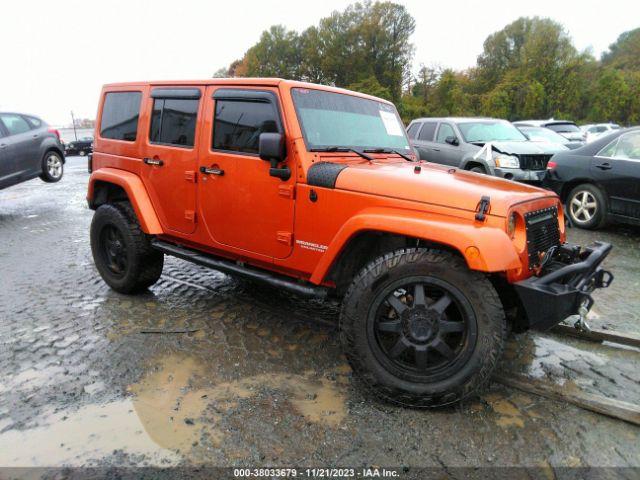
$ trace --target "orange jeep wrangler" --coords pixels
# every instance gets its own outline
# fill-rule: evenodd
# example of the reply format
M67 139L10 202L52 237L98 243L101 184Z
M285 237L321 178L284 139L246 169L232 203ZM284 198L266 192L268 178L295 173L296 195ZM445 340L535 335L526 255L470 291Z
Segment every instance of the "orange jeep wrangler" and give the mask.
M457 169L418 161L393 103L362 94L313 84L267 78L263 79L213 79L198 81L124 83L105 86L101 94L87 200L94 213L90 235L94 262L105 282L118 292L135 293L153 285L161 275L165 254L306 296L322 298L329 295L341 299L340 334L345 353L359 379L376 394L389 401L411 406L437 406L456 402L472 394L488 380L500 358L508 329L548 328L573 314L584 313L592 306L591 291L609 285L613 276L599 267L612 246L599 242L588 249L566 244L564 214L558 197L549 191Z

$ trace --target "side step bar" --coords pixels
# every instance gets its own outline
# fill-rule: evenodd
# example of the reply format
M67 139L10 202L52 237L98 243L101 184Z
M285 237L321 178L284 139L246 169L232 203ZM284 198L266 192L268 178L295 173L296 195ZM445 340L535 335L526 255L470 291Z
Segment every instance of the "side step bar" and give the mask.
M321 299L326 297L328 293L328 288L317 286L307 283L300 283L281 275L241 265L231 261L222 259L184 247L155 239L151 243L152 247L166 254L226 273L242 276L246 278L268 284L278 288L287 290L306 297L320 298Z

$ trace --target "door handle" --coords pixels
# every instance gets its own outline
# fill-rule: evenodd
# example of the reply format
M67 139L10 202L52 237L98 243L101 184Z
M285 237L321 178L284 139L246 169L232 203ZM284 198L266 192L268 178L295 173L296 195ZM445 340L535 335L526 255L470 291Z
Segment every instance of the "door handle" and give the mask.
M596 165L596 168L598 168L602 170L608 170L612 169L612 166L608 163L602 163L604 164Z
M438 148L432 148L433 151L439 152L441 150Z
M200 172L204 174L206 174L222 176L224 175L224 170L217 168L210 168L202 166L201 168L200 166Z
M164 162L161 160L159 159L145 158L144 157L143 162L148 165L159 166L163 166Z

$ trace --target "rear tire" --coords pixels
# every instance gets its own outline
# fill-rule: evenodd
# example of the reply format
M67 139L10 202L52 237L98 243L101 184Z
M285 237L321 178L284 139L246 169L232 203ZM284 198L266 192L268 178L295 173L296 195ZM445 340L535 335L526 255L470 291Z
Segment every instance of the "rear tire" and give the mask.
M164 258L164 254L152 248L148 237L141 229L137 218L129 202L119 202L101 205L95 212L91 226L91 248L95 264L104 281L113 289L121 293L128 294L139 292L156 283L162 273Z
M412 407L436 407L458 402L480 390L488 381L501 357L507 332L505 316L499 297L492 285L483 274L469 270L462 259L449 253L423 248L399 249L378 258L369 264L355 277L345 296L340 317L341 339L345 354L357 376L370 391L385 401Z
M45 152L42 162L42 172L40 177L44 182L53 183L60 181L62 179L64 171L64 162L61 155L53 151Z
M592 184L584 183L573 188L567 197L566 208L568 214L573 225L585 229L595 230L601 228L606 225L607 215L607 206L606 197L600 188Z

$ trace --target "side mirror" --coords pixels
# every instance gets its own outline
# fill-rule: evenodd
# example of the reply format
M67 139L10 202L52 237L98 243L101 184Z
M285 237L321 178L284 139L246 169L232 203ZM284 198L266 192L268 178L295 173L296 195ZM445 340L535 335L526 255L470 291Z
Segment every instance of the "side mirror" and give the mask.
M277 133L261 133L259 137L259 154L260 158L271 163L269 171L270 176L276 177L286 181L291 177L291 171L286 165L282 168L278 168L278 163L283 162L286 156L285 138L283 134Z
M448 144L455 146L457 146L459 143L458 139L454 136L448 136L445 138L445 142Z
M261 133L259 137L259 154L260 158L267 161L271 161L274 168L280 162L284 160L286 155L285 146L284 135L279 133Z

